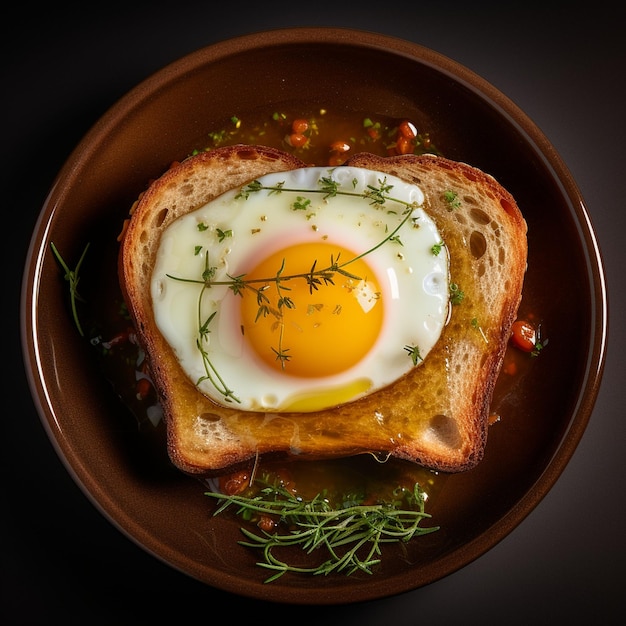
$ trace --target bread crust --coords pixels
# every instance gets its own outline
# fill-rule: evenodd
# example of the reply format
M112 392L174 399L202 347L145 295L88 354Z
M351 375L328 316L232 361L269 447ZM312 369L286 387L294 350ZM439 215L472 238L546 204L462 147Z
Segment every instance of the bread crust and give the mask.
M152 374L164 409L169 457L180 470L193 475L212 476L229 471L262 455L309 460L349 456L364 453L402 458L439 471L456 472L473 468L484 456L492 394L521 299L527 257L526 224L513 196L491 176L466 164L428 155L386 157L359 152L345 164L380 171L419 185L426 195L425 209L436 223L450 256L450 277L464 292L463 302L454 307L440 339L425 361L397 382L384 389L346 405L312 413L256 413L221 407L200 393L183 372L173 352L155 325L149 284L161 233L174 219L201 206L230 189L238 188L268 173L307 166L290 154L272 148L240 145L213 150L187 159L155 181L136 203L120 247L119 274L123 293L141 342L147 352Z

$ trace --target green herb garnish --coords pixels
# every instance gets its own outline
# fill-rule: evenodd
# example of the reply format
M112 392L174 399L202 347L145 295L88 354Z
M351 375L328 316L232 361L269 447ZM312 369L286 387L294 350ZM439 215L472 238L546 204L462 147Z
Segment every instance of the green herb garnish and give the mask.
M210 331L210 325L216 314L216 310L204 321L202 317L202 298L216 269L208 266L208 254L205 259L205 269L203 273L204 283L201 290L198 302L198 336L196 341L196 345L202 357L205 374L197 380L196 385L200 385L205 380L209 380L214 387L223 395L225 400L229 402L234 401L239 403L240 401L231 389L227 385L213 365L204 346L207 342Z
M547 340L543 341L537 340L533 349L530 353L531 357L538 357L544 348L547 343Z
M50 245L55 257L65 272L64 279L69 282L69 287L71 306L74 322L81 336L85 336L79 318L77 308L77 301L85 302L78 292L78 287L80 279L79 272L84 259L90 244L87 243L74 270L70 270L69 267L64 260L52 241Z
M461 203L456 192L448 190L444 192L443 196L444 200L447 203L449 211L460 207Z
M444 247L445 244L442 242L438 242L431 247L431 251L434 256L438 256L441 252Z
M404 349L410 357L415 367L419 361L423 360L420 354L418 347L406 345Z
M225 239L229 237L232 237L233 234L232 229L223 230L218 228L216 230L218 237L218 241L221 242Z
M460 289L459 285L455 283L451 283L449 287L450 295L450 301L453 305L457 305L461 303L465 296L464 292Z
M477 318L475 317L471 319L471 324L474 329L478 330L486 344L488 343L488 340L483 329L480 324Z
M322 493L309 500L303 499L280 484L269 484L263 481L257 481L261 488L259 494L254 496L230 495L208 491L205 495L222 501L213 515L218 515L231 506L237 507L237 514L247 521L254 521L266 516L277 521L273 533L262 529L258 534L246 528L240 528L247 540L238 541L240 545L261 551L264 559L256 564L274 572L265 582L272 582L288 572L316 575L327 575L337 571L350 575L358 571L371 574L373 567L381 562L381 544L407 542L414 537L435 532L440 527L421 527L422 520L431 517L425 511L425 493L417 482L412 490L401 487L394 489L394 501L365 504L348 500L335 508ZM324 560L320 565L303 566L291 564L279 556L280 548L296 545L309 555L322 551Z

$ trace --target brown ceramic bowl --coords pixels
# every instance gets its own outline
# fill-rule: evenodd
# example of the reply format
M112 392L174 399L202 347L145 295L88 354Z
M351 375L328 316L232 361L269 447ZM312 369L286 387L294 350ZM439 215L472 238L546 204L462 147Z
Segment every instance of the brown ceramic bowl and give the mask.
M71 154L50 192L35 229L25 271L22 309L24 350L33 396L51 441L73 477L103 515L147 552L206 584L245 596L281 602L331 604L385 597L426 585L470 563L510 533L551 489L571 457L585 429L598 389L604 359L606 308L602 266L581 194L557 153L530 119L492 86L459 64L419 45L377 34L326 28L275 30L241 37L202 49L168 66L135 88L102 117ZM129 207L146 183L237 114L241 119L261 108L269 113L294 104L324 106L333 111L418 119L447 157L468 162L494 175L516 198L529 225L529 261L521 312L538 312L549 343L502 406L502 420L491 428L485 458L475 470L445 478L428 508L441 531L412 541L400 552L393 549L373 575L299 577L291 574L265 585L266 572L255 565L257 555L238 545L241 522L229 515L211 516L213 504L204 494L204 486L174 469L167 459L162 428L139 423L89 341L79 335L70 311L68 284L51 250L52 242L73 269L87 242L91 245L81 270L81 315L96 321L117 297L116 272L117 236Z

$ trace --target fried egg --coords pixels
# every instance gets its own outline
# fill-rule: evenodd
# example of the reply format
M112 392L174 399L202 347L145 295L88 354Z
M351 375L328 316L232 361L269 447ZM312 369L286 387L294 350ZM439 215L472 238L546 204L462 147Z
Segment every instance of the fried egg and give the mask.
M155 322L175 353L184 371L203 394L222 405L249 411L276 412L312 412L350 402L388 386L422 363L437 341L446 322L449 303L449 261L437 226L423 209L424 195L420 188L391 175L359 167L310 167L265 175L243 188L231 190L172 223L162 235L151 284Z

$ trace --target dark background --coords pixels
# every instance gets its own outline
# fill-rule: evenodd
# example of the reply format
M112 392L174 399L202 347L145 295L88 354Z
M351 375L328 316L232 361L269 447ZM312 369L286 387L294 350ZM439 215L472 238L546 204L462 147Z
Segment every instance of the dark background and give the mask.
M597 3L580 10L569 3L544 3L535 7L494 9L495 4L414 2L379 4L262 3L245 9L237 3L185 2L126 6L88 4L83 8L13 6L13 18L3 17L0 37L1 58L2 260L4 319L8 358L3 360L0 499L1 579L0 621L4 624L141 624L224 620L305 624L495 624L617 624L626 577L625 441L626 359L624 254L626 198L626 55L624 11ZM486 554L459 571L427 587L395 597L354 605L309 608L274 605L236 597L207 587L164 564L134 544L104 519L71 479L46 436L32 402L22 365L19 332L19 295L26 250L40 208L65 158L97 119L125 93L165 65L203 46L237 35L286 26L336 26L363 29L404 38L453 58L489 81L523 109L550 139L577 181L598 236L606 268L611 324L604 380L588 428L572 460L550 493L517 529Z

